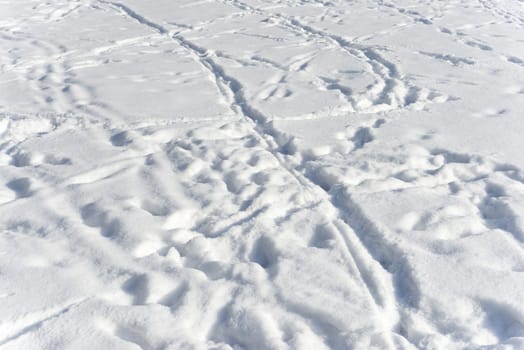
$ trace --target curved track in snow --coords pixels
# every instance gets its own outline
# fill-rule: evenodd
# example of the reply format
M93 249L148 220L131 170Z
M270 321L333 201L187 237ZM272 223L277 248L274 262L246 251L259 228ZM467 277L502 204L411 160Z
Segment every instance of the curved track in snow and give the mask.
M398 349L518 348L524 344L523 274L524 268L524 171L524 163L512 147L517 143L524 86L520 80L524 43L520 14L522 3L488 1L451 3L370 1L283 1L223 0L198 2L77 0L71 1L0 3L8 15L0 23L2 29L0 120L1 213L0 288L0 348L235 349Z

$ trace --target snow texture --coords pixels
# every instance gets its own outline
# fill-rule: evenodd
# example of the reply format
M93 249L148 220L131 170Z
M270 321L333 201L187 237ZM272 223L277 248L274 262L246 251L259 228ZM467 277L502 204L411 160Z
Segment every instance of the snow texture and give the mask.
M452 0L448 1L334 0L0 0L0 349L222 349L524 349L524 14L523 0Z

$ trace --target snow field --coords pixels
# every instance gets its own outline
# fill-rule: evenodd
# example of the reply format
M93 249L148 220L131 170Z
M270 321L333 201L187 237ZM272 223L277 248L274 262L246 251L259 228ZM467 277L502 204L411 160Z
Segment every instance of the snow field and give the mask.
M0 87L0 349L414 349L524 349L524 225L522 220L524 176L521 148L524 41L523 28L524 10L520 1L268 1L254 0L180 1L38 1L1 2Z

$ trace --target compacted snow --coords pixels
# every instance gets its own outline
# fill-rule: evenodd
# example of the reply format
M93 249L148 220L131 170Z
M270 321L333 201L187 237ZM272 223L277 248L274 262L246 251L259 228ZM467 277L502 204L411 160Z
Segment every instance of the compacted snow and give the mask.
M353 0L0 0L0 349L524 349L524 2L520 0Z

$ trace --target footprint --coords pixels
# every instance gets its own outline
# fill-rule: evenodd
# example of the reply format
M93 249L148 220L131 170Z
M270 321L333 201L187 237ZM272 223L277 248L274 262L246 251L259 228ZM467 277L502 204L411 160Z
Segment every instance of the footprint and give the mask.
M51 165L72 165L72 161L70 158L57 156L55 155L46 155L44 158L44 162Z
M467 41L466 44L472 47L474 47L480 49L484 51L491 51L493 50L492 47L489 46L482 43L477 42L473 41Z
M372 131L369 127L360 127L355 133L351 140L354 144L355 150L363 148L365 144L370 142L374 140L374 137Z
M522 242L524 241L524 231L519 224L516 213L511 208L507 202L503 198L503 192L501 193L499 189L488 186L487 191L487 195L478 206L480 212L486 226L492 229L499 229L507 232L514 236L518 240ZM495 194L495 196L490 196L490 193Z
M240 172L236 171L230 171L224 175L224 182L226 185L228 191L233 194L239 194L245 186L249 183L247 179L244 179L244 174Z
M509 62L523 66L524 66L524 60L521 59L517 57L513 56L505 57L505 59Z
M431 155L436 156L440 156L444 157L445 162L448 163L452 163L467 164L471 162L472 158L471 156L466 154L462 154L445 150L439 149L436 149L432 150Z
M100 228L100 233L105 237L115 237L120 233L121 229L121 224L119 220L115 218L111 219L105 210L99 207L97 203L91 203L82 207L80 213L84 224L91 227Z
M380 118L376 120L373 125L373 128L377 128L377 129L379 128L386 123L386 120L384 118Z
M278 251L275 245L275 241L267 236L261 236L255 243L251 252L250 256L250 260L258 264L263 268L267 270L278 261Z
M482 300L479 302L485 314L484 326L502 342L514 337L520 337L524 332L524 315L520 314L515 307L500 302L489 300Z
M454 66L460 66L464 64L471 65L476 64L474 63L476 62L469 58L459 57L450 54L446 54L427 52L419 52L420 54L434 58L434 59L449 63L450 64Z
M161 298L158 302L160 304L168 307L172 309L172 310L176 308L180 303L184 297L189 291L190 287L188 281L184 281L176 288Z
M133 142L133 140L129 132L127 131L121 131L111 136L110 141L114 147L123 147L128 145Z
M29 152L22 150L17 150L15 153L11 154L11 160L10 165L12 165L16 167L23 167L30 166L32 162L32 154Z
M9 181L6 185L7 187L16 193L17 198L23 198L28 197L32 194L31 187L31 182L29 178L25 177L24 178L20 178Z
M123 290L128 294L132 296L133 300L133 305L142 305L146 304L146 302L149 296L149 277L145 274L139 274L141 275L136 275L127 280L122 286L122 290Z
M323 249L327 249L331 248L336 245L336 239L335 226L328 224L324 224L316 227L315 231L312 238L309 243L309 246Z
M487 183L485 189L487 195L492 198L498 198L503 197L507 195L506 191L504 187L498 184L492 183Z

